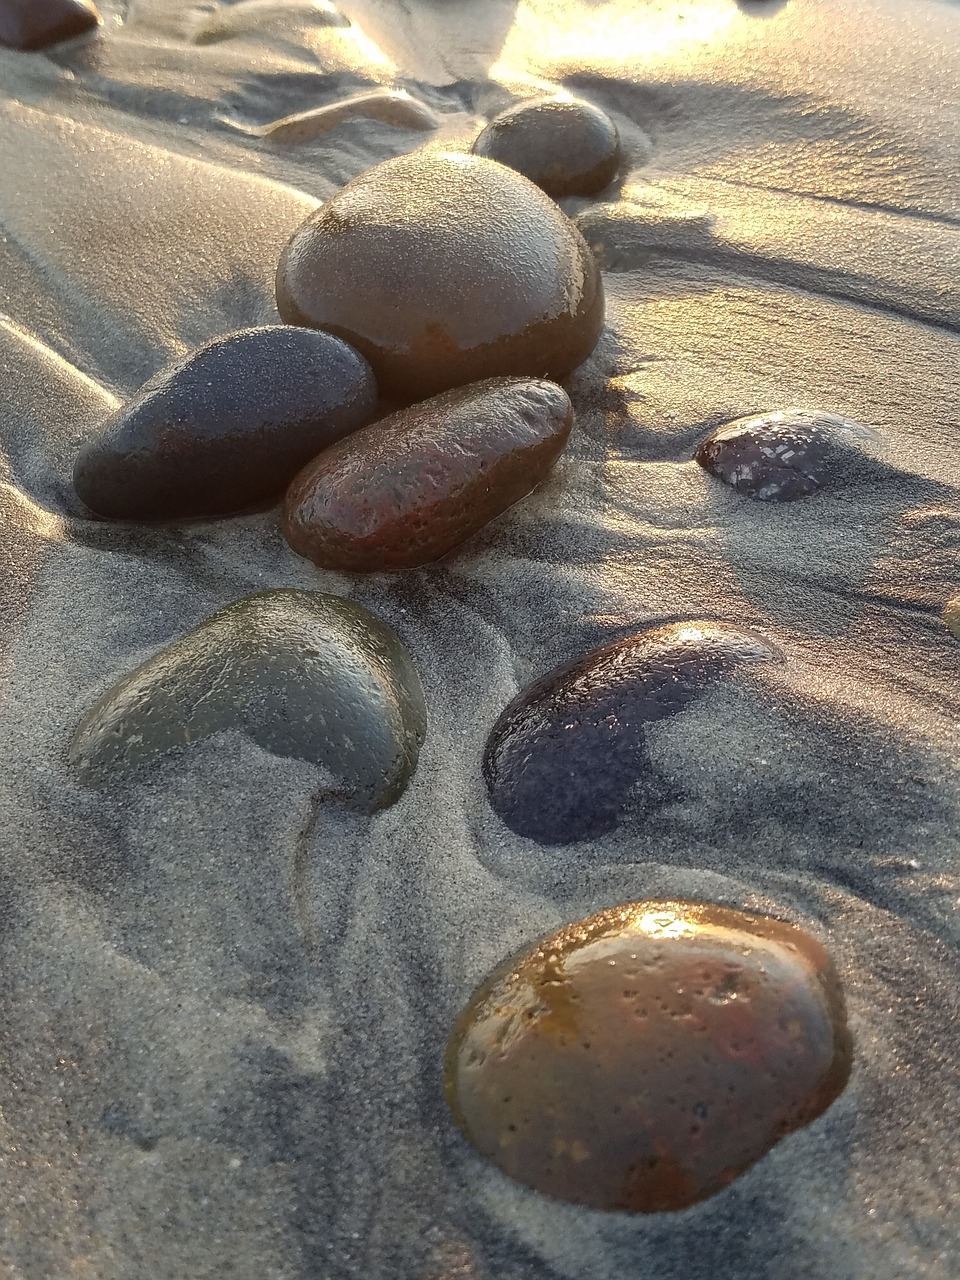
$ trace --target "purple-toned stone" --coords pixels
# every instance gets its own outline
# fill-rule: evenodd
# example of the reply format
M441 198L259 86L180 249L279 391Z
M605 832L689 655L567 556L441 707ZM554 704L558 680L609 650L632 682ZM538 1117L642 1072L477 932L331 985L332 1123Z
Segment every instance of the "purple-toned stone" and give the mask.
M801 410L781 411L739 419L715 430L701 444L693 455L700 466L744 495L762 501L791 501L813 494L824 486L842 481L845 467L851 460L851 444L872 436L870 429L835 415Z
M654 628L620 639L558 668L520 693L505 709L489 734L482 768L492 808L514 832L543 843L563 844L594 837L617 827L632 792L648 771L645 726L684 710L711 683L740 663L777 660L779 654L761 636L720 623L691 621Z
M89 0L0 0L0 45L27 51L42 49L75 37L97 26L101 20L96 6Z

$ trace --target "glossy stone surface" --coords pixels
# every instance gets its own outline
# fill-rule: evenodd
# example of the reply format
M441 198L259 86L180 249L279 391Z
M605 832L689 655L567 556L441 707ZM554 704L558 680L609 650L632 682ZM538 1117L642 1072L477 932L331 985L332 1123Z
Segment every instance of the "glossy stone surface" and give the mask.
M704 469L745 496L766 501L792 501L812 494L824 486L841 480L851 444L872 437L873 431L835 415L799 410L777 412L739 419L712 432L696 450L695 459Z
M741 663L776 660L779 654L760 636L719 623L690 621L645 630L597 649L554 670L518 694L503 711L489 735L482 765L491 805L512 831L540 842L562 844L595 837L616 827L634 788L643 778L647 764L644 730L647 724L681 712L712 682Z
M82 450L75 464L74 483L79 498L93 511L107 517L131 520L158 520L228 514L279 497L288 482L311 456L373 417L377 399L376 382L366 359L333 335L293 327L273 326L240 331L218 338L147 382L130 402L121 408Z
M336 794L354 808L372 812L396 801L414 772L426 728L426 712L420 680L412 660L394 632L362 607L331 595L280 588L242 598L170 644L110 688L85 715L72 740L69 756L84 781L97 784L166 752L226 730L240 730L273 754L311 761L329 771L337 779Z
M286 322L324 328L345 338L370 360L383 392L407 403L492 376L524 375L562 379L591 354L603 325L603 293L598 267L580 233L544 193L514 171L475 155L420 151L383 162L352 181L305 222L283 251L277 275L277 304Z
M0 44L19 50L39 50L75 37L97 26L101 19L96 6L89 0L0 0Z
M597 1209L645 1212L680 1210L720 1191L788 1134L812 1122L839 1095L848 1080L852 1052L840 982L827 952L809 933L781 921L715 905L649 900L620 906L568 926L497 969L474 994L453 1029L447 1055L447 1099L459 1126L476 1148L509 1176L552 1197Z
M521 173L553 197L594 194L609 185L616 175L622 159L619 134L612 120L600 109L583 100L548 97L520 103L497 116L482 130L473 143L473 152L504 164Z
M320 454L292 482L284 503L284 533L294 550L326 568L360 572L410 569L443 557L544 480L565 446L573 421L572 405L562 388L551 382L529 379L492 379L445 393L376 422Z

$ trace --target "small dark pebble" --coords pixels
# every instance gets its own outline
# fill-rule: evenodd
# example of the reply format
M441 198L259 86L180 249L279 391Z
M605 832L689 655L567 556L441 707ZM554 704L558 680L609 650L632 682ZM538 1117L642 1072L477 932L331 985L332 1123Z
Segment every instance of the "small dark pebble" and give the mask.
M495 117L478 135L472 146L473 152L514 168L554 198L577 195L591 195L607 187L616 176L622 158L619 134L612 120L601 110L586 101L551 97L523 102Z
M89 0L0 0L0 44L19 50L38 50L75 37L97 26L101 20L96 6Z
M516 375L562 379L592 353L603 327L604 300L599 268L589 248L572 223L541 190L513 170L478 156L422 150L380 163L350 182L301 226L283 251L277 274L277 306L284 321L337 333L368 357L383 393L405 404L490 377Z
M376 381L366 360L342 340L331 335L295 327L275 326L239 331L216 339L149 381L81 451L74 468L74 486L82 502L98 515L125 520L158 520L224 515L277 499L296 472L320 450L371 419L377 403Z
M422 685L412 660L393 631L362 607L336 596L279 588L240 599L168 645L105 692L84 717L73 738L69 755L83 782L100 784L174 749L225 731L238 730L275 755L305 760L327 769L335 780L335 792L353 807L369 813L395 802L413 774L427 726Z
M446 1064L447 1103L466 1138L504 1173L529 1187L563 1201L609 1211L654 1212L681 1210L722 1190L787 1135L815 1120L841 1093L849 1077L852 1051L841 984L827 952L810 933L782 921L719 906L673 901L627 903L570 925L499 967L472 996L450 1036Z
M567 442L573 419L571 402L560 386L540 379L492 379L448 392L394 414L367 427L320 454L291 484L284 504L284 533L294 550L325 568L363 572L411 569L444 556L525 495L545 478Z
M810 495L828 484L842 482L845 470L853 458L851 446L855 441L872 438L873 433L870 429L832 414L796 410L775 412L740 419L716 429L699 446L694 456L701 467L742 494L758 500L788 502Z
M647 724L680 713L713 681L741 662L777 660L777 651L759 635L715 622L691 621L654 628L608 644L556 669L520 693L503 711L488 737L482 768L493 809L513 831L542 843L563 844L594 837L616 828L634 787L642 782L648 767L644 732Z

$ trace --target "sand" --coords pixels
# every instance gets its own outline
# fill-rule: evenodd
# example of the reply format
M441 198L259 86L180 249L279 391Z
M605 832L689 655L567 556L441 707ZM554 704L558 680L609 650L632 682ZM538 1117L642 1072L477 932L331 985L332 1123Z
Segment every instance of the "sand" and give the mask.
M960 6L943 0L342 0L353 27L318 27L298 0L250 27L237 5L226 40L191 42L210 7L165 0L110 0L101 34L40 56L0 52L0 386L0 669L5 766L0 781L0 1275L11 1280L583 1280L892 1280L960 1277L958 850L960 647L940 613L960 588L960 303L956 285L960 255ZM282 542L276 512L158 529L86 521L68 485L78 443L150 373L218 332L276 319L271 284L279 248L308 211L373 162L422 146L464 146L497 109L558 84L611 111L632 157L622 188L599 201L565 201L604 260L609 319L599 349L570 383L580 425L552 480L441 565L391 578L314 570ZM857 1054L851 1083L834 1106L713 1199L678 1215L603 1215L550 1201L506 1180L459 1137L443 1105L440 1074L447 1029L472 989L508 952L584 913L656 893L768 910L803 924L826 942L844 978ZM431 725L416 776L399 804L371 818L323 802L318 771L226 734L95 790L81 786L66 765L69 735L99 693L163 644L246 592L285 585L351 596L397 629L422 671ZM727 619L768 636L786 660L722 685L649 736L666 803L592 843L547 848L512 834L488 808L478 768L488 729L518 688L556 663L642 625L685 617ZM843 415L878 432L869 465L846 486L786 506L751 501L720 485L689 459L708 430L737 416L796 407ZM270 142L271 122L390 87L410 94L427 109L330 118L305 142Z

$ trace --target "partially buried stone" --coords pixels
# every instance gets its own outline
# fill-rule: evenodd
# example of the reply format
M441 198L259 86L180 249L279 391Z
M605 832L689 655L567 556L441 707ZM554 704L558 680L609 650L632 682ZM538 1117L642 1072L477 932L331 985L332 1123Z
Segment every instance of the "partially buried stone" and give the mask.
M101 21L97 7L89 0L0 0L0 44L16 49L29 51L45 48L77 36L96 27Z
M944 608L943 616L947 626L954 636L960 639L960 595L949 600Z
M545 478L566 443L574 417L568 396L558 385L540 379L493 379L450 391L378 421L321 453L291 484L284 503L284 532L293 549L322 567L359 572L408 569L439 559L525 495Z
M98 515L127 520L156 520L223 515L278 498L291 478L315 453L372 418L377 401L376 383L367 361L347 344L332 335L294 327L274 326L240 331L218 338L152 379L83 447L74 467L74 485L80 499Z
M723 1189L788 1134L812 1122L841 1094L849 1075L852 1051L841 984L827 952L811 934L778 920L718 906L674 901L646 901L619 906L568 926L497 969L475 993L453 1029L447 1053L447 1099L457 1123L476 1148L509 1176L554 1198L602 1210L652 1212L684 1209Z
M277 305L285 322L328 329L350 342L369 359L384 392L406 403L492 376L521 375L562 379L591 354L603 325L603 293L598 266L578 230L543 192L514 171L479 156L422 151L385 161L350 182L299 228L282 254L277 275Z
M739 419L715 430L699 446L694 456L701 467L746 496L760 500L785 502L808 496L830 483L840 481L855 457L851 447L855 442L872 439L875 433L870 429L833 414L794 410L777 412Z
M263 35L272 27L284 33L297 23L320 28L345 28L350 26L349 20L328 0L261 0L240 0L240 3L219 6L210 12L201 16L192 33L193 42L202 45L217 43L234 38Z
M644 730L648 724L681 712L714 681L741 663L778 660L779 653L761 636L720 623L689 621L650 629L610 643L556 669L518 694L502 713L490 733L483 758L483 771L492 808L513 831L543 843L563 844L595 837L617 827L628 801L649 770Z
M318 764L336 776L339 795L354 808L370 812L388 806L400 796L415 769L426 726L424 698L416 667L394 632L362 607L331 595L278 588L238 600L156 654L108 690L84 717L71 742L70 757L85 782L97 784L173 749L230 729L242 731L269 752Z
M608 186L615 177L622 159L619 134L612 120L602 111L588 102L567 98L548 97L520 103L494 118L478 135L472 146L473 152L504 164L521 173L553 197L593 194Z

